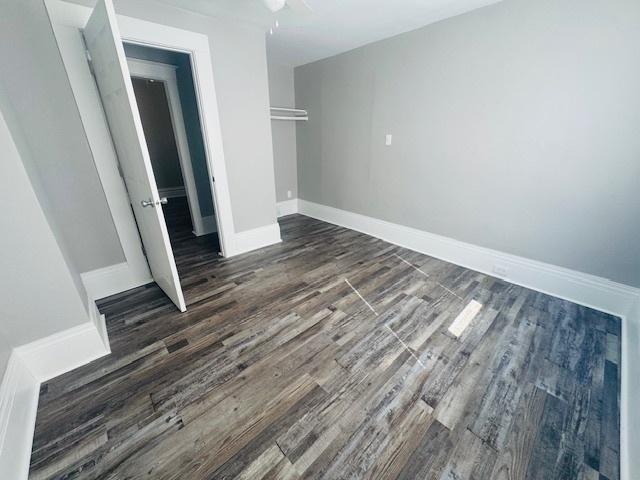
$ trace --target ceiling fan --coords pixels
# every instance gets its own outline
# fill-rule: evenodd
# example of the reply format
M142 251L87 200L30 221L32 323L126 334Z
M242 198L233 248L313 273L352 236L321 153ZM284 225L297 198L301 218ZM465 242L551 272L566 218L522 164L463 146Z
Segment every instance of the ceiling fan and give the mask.
M290 9L294 13L307 15L312 13L312 10L306 2L305 0L262 0L265 6L274 13L282 10L286 7Z

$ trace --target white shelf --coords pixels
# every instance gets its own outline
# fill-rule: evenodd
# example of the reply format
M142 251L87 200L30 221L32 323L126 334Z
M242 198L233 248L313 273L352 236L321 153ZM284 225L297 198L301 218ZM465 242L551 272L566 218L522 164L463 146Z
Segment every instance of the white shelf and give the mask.
M305 110L293 108L285 107L271 107L271 119L274 120L297 121L308 121L308 112Z

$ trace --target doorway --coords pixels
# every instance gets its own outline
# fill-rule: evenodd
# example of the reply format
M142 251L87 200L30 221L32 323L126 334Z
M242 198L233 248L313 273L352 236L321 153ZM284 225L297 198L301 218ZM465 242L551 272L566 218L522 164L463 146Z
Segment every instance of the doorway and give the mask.
M92 298L101 298L155 281L182 312L186 309L176 265L147 147L128 67L123 43L150 47L183 54L188 58L193 72L192 85L199 110L201 134L206 154L206 175L215 208L220 251L224 257L236 254L239 250L233 219L213 72L212 58L207 35L116 14L111 0L98 0L94 8L52 0L45 0L46 5L93 155L94 160L123 250L125 262L109 270L109 278L91 290ZM196 241L205 238L193 236Z
M200 123L200 114L196 98L189 55L156 48L125 43L124 48L157 187L163 204L162 208L173 250L178 242L186 241L193 236L200 237L199 245L209 253L218 253L220 249L216 214Z

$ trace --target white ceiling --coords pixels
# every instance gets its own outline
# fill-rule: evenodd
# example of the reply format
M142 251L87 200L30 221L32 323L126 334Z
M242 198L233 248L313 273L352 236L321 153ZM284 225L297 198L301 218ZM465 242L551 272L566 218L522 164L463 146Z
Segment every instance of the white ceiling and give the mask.
M267 39L268 52L270 60L282 64L298 66L347 51L369 43L422 27L431 23L497 2L502 0L306 0L314 12L312 16L297 16L287 9L274 15L264 7L261 0L162 0L177 6L204 14L229 17L259 25L267 30L277 19L281 25Z

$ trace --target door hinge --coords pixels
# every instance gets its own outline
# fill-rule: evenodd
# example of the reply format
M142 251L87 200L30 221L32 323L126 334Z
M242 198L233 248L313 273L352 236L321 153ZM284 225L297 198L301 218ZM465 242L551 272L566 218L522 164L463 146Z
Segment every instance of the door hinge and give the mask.
M89 51L90 50L85 50L85 54L87 61L87 62L91 75L95 77L95 73L91 55Z

